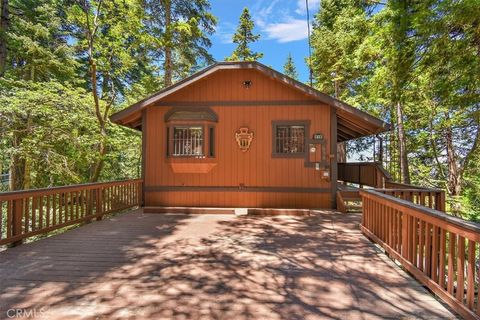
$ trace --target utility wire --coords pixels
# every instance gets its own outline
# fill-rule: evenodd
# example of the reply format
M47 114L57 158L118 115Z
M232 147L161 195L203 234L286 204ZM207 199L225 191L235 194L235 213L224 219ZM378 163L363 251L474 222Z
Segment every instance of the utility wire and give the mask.
M309 68L309 74L310 86L313 87L313 78L312 61L311 42L310 28L310 24L309 9L308 0L305 0L306 7L307 21L307 29L308 37L309 57L309 64L308 62Z

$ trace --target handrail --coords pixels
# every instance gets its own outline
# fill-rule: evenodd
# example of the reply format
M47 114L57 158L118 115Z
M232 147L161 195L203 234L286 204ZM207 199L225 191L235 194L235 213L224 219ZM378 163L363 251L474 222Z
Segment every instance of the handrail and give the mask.
M100 220L103 215L119 211L141 205L142 197L142 180L138 179L84 184L47 188L15 191L0 193L0 245L12 243L20 244L23 239L36 235L45 234L54 230L94 219Z
M480 239L480 225L472 222L461 219L407 200L383 193L377 190L360 190L363 209L361 229L364 234L382 247L393 258L400 262L411 274L463 317L469 319L480 319L480 305L479 296L475 289L479 284L479 272L477 264L476 253L479 249Z

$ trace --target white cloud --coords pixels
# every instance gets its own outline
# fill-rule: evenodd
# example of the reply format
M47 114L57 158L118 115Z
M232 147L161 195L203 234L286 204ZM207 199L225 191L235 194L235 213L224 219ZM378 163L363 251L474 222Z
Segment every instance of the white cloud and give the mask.
M277 42L284 43L294 41L302 40L307 38L307 24L305 19L297 19L289 17L283 22L277 23L273 23L266 25L263 29L267 35L269 39L273 39L279 41Z
M267 22L266 22L270 16L274 8L279 1L280 0L272 0L268 6L262 8L263 4L263 2L262 1L258 2L256 6L254 6L253 10L254 10L253 14L255 22L256 25L262 28L266 26Z
M215 35L219 38L221 43L228 44L233 43L233 35L235 31L236 26L232 23L228 22L224 22L216 26Z
M312 16L317 12L320 6L320 4L321 0L308 0L308 4L311 17ZM301 15L305 15L306 13L306 4L305 0L297 0L297 7L295 11L297 14Z

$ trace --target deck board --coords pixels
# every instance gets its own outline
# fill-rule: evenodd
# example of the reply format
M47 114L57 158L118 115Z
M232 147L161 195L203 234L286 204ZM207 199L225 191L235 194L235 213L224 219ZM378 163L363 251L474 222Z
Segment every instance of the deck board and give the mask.
M311 216L237 217L233 215L144 214L139 211L133 211L99 222L95 222L59 235L10 249L0 253L0 319L5 318L9 309L37 310L37 319L87 319L94 318L117 319L161 318L190 319L369 319L402 318L448 319L456 318L419 284L396 266L374 247L358 230L359 216L320 211Z

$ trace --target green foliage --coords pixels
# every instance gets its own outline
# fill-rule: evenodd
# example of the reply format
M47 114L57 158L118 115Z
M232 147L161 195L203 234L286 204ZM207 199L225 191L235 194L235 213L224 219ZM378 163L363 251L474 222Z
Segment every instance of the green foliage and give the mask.
M214 33L217 20L215 16L209 12L210 8L210 3L206 0L178 0L174 1L170 0L144 0L145 11L144 24L146 34L144 44L153 60L159 64L162 63L165 73L169 73L175 79L181 79L196 71L201 67L211 63L215 61L207 49L212 45L209 36ZM165 82L168 86L171 79Z
M194 71L201 65L212 61L207 49L210 45L209 35L213 33L216 19L209 11L210 7L208 0L187 1L99 0L78 1L74 0L10 0L7 12L9 17L7 24L2 24L1 36L6 46L5 68L0 71L0 174L9 173L13 189L34 188L85 182L98 179L91 173L99 168L98 180L110 180L138 177L140 173L141 153L141 133L111 124L108 118L110 114L149 95L162 87L165 70L159 63L167 47L173 50L176 77L183 77ZM156 20L158 11L154 11L153 3L158 3L156 10L162 10L167 2L171 4L171 22L167 27L164 20Z
M479 220L480 214L479 179L480 113L480 59L479 50L480 28L480 8L477 1L436 0L412 2L401 0L391 0L384 3L349 0L322 0L321 9L315 18L312 40L314 54L312 61L316 87L353 105L379 116L392 124L395 131L383 138L390 136L391 143L387 149L389 158L393 161L393 168L398 167L398 134L396 105L399 101L403 108L407 150L413 184L446 189L452 213ZM350 143L349 149L362 154L371 144L364 140Z
M30 167L31 177L31 187L39 187L53 185L86 182L84 177L88 169L89 159L92 155L91 150L97 138L95 131L95 121L90 110L91 99L84 90L65 86L53 81L38 83L24 81L2 80L0 84L0 107L1 112L0 121L2 146L9 146L2 150L6 158L18 157L23 163L27 162ZM16 145L10 142L17 140Z
M254 34L253 31L254 27L254 23L250 15L248 8L244 8L244 9L240 17L239 24L237 30L233 36L233 43L237 43L237 46L230 57L226 58L227 61L255 61L263 57L263 53L253 52L250 47L250 44L255 42L259 40L260 36L259 34Z
M283 68L284 74L296 80L298 80L298 73L295 66L291 53L289 53L289 54Z
M71 59L72 49L67 43L68 36L63 30L61 13L62 1L58 0L10 0L10 27L6 33L6 39L8 50L15 53L8 56L7 63L10 67L7 71L7 75L15 78L36 81L47 81L51 79L57 79L62 81L74 79L75 75L75 61Z

